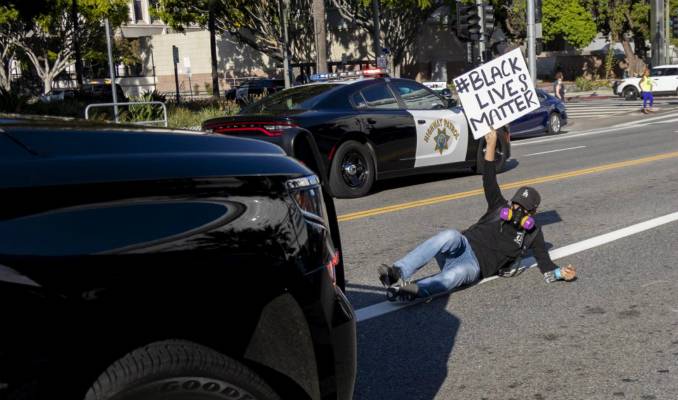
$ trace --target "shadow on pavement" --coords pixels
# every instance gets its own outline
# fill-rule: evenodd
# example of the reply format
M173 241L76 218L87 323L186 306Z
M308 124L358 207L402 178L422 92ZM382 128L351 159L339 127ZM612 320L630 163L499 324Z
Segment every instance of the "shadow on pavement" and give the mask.
M448 365L461 321L446 309L448 296L444 296L427 303L419 304L359 323L357 328L358 340L358 371L354 399L361 400L405 399L410 400L429 400L434 398L448 375ZM378 300L358 299L360 303L372 304L384 300L382 293ZM368 296L376 296L371 293L353 292L351 297Z
M374 186L370 192L370 195L391 189L400 188L447 180L469 176L478 176L479 182L481 182L481 176L469 170L469 171L437 173L415 175L407 177L387 179L375 182ZM519 161L514 158L507 160L504 170L501 173L509 171L515 168L519 165Z

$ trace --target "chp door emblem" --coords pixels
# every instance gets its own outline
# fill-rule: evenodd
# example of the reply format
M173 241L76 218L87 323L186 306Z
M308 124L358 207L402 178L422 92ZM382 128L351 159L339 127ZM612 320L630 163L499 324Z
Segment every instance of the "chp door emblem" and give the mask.
M450 141L453 140L458 140L460 134L459 131L449 119L437 119L429 126L424 137L424 141L427 143L433 138L434 150L442 156L445 150L449 149Z

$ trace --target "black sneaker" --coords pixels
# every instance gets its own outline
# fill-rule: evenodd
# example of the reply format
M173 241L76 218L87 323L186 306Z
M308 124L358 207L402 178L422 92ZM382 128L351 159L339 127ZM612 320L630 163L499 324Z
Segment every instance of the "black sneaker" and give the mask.
M392 302L397 300L404 301L413 301L417 298L419 291L418 285L415 283L407 283L403 285L398 285L392 286L387 289L387 300L392 301Z
M399 268L391 266L385 264L381 264L378 268L379 279L384 286L389 287L396 284L400 281L401 277L401 273Z

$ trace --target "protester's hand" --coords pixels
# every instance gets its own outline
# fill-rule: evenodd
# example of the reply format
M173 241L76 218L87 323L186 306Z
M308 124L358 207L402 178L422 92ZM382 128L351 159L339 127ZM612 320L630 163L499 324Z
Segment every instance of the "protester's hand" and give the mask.
M564 267L560 267L560 275L563 280L567 281L571 281L575 279L576 277L576 269L570 264L568 264L568 265Z
M491 127L491 131L485 136L486 145L487 143L485 154L485 161L494 161L495 155L496 146L497 138L497 134L495 129Z

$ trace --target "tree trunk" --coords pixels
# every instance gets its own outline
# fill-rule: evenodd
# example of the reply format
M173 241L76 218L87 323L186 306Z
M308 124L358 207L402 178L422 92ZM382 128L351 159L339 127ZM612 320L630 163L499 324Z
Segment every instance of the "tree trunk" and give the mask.
M43 80L44 87L43 89L44 93L42 94L48 94L51 90L52 78L50 74L46 74L45 78Z
M631 48L630 43L628 39L622 36L621 42L624 49L627 64L629 65L629 76L634 76L643 72L639 69L642 68L640 61Z
M218 76L218 66L216 48L216 40L215 13L215 0L210 0L209 7L208 25L210 36L211 69L212 79L212 93L213 97L220 97L219 81Z
M315 40L317 56L317 73L327 73L327 41L326 30L325 9L324 0L314 0L312 5L315 36L316 40Z

